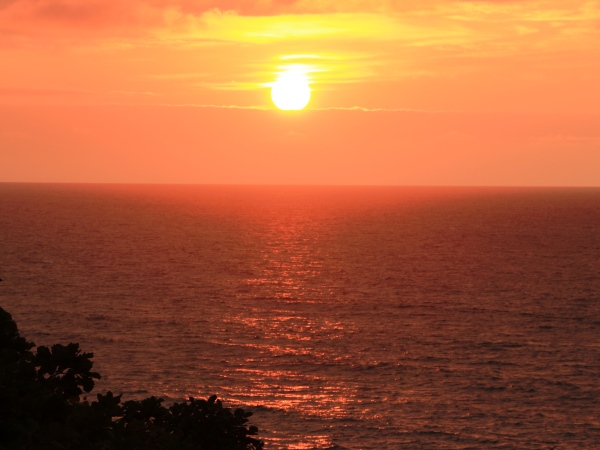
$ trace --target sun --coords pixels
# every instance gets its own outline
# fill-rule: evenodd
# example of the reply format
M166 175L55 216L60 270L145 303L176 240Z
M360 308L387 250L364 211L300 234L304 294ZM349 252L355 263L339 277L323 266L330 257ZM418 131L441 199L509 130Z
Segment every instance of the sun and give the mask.
M306 107L310 100L311 96L311 90L306 76L304 72L299 70L291 69L280 74L277 79L272 85L271 96L274 104L281 110L301 110Z

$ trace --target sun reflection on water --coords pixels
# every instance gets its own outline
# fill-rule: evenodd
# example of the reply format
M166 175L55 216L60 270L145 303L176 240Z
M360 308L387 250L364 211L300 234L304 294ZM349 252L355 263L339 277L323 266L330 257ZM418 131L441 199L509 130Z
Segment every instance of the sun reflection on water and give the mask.
M325 312L330 307L336 281L331 276L331 286L323 283L324 273L327 269L326 259L320 244L322 223L316 228L309 216L290 209L287 214L267 216L265 228L257 234L257 256L245 279L240 281L236 296L237 304L244 305L223 319L225 328L241 330L227 345L244 350L244 357L227 366L221 375L226 390L223 395L229 402L254 408L263 423L268 425L269 411L282 411L291 418L297 416L307 420L315 419L324 420L344 419L354 414L358 387L351 374L340 378L338 369L345 364L344 348L336 346L349 331L348 326L335 315L335 309ZM333 444L332 437L317 430L299 430L292 443L291 436L278 434L275 422L272 427L265 426L269 444L275 448L303 449L330 448ZM318 376L314 370L315 363L321 367Z

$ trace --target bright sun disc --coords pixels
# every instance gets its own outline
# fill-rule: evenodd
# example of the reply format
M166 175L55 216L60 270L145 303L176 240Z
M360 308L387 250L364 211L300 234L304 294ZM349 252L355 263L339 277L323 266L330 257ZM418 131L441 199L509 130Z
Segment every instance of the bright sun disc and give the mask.
M304 73L293 71L281 73L276 82L272 84L271 96L274 104L281 110L302 110L308 103L311 96L311 91L308 82Z

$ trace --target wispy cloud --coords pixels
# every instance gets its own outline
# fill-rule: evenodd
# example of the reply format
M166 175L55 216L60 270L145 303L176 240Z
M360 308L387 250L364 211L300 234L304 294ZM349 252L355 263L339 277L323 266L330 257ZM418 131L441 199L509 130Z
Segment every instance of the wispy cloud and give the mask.
M307 112L314 111L339 111L376 113L378 112L383 113L387 112L402 113L443 114L465 114L458 111L433 111L403 108L371 108L359 106L345 107L318 107L314 108L310 107L305 108ZM258 110L267 111L276 110L275 106L268 106L256 105L252 106L236 105L197 104L190 103L172 104L159 103L161 104L151 104L154 106L180 108L192 108L215 109L230 109L253 110Z
M318 111L345 111L368 112L396 112L419 113L429 114L448 113L459 113L459 111L433 111L405 108L371 108L359 106L353 106L351 107L330 107L312 108L308 108Z
M213 109L225 109L248 110L262 110L266 111L275 109L273 107L259 106L261 105L256 106L230 105L204 104L195 104L190 103L186 104L157 104L153 106L167 107L178 108L190 108Z
M27 97L32 96L84 96L95 95L95 92L91 91L68 89L51 89L29 88L4 88L0 87L0 96L23 96Z

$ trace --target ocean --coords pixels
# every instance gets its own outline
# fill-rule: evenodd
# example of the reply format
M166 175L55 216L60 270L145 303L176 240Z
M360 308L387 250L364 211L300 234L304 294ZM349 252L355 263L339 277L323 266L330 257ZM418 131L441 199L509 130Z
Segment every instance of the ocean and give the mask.
M111 390L131 400L157 395L169 402L218 395L226 405L254 411L250 424L258 427L268 449L600 449L600 188L344 187L33 184L0 183L0 305L14 316L22 335L39 345L75 342L94 355L95 369L103 375L92 394Z

